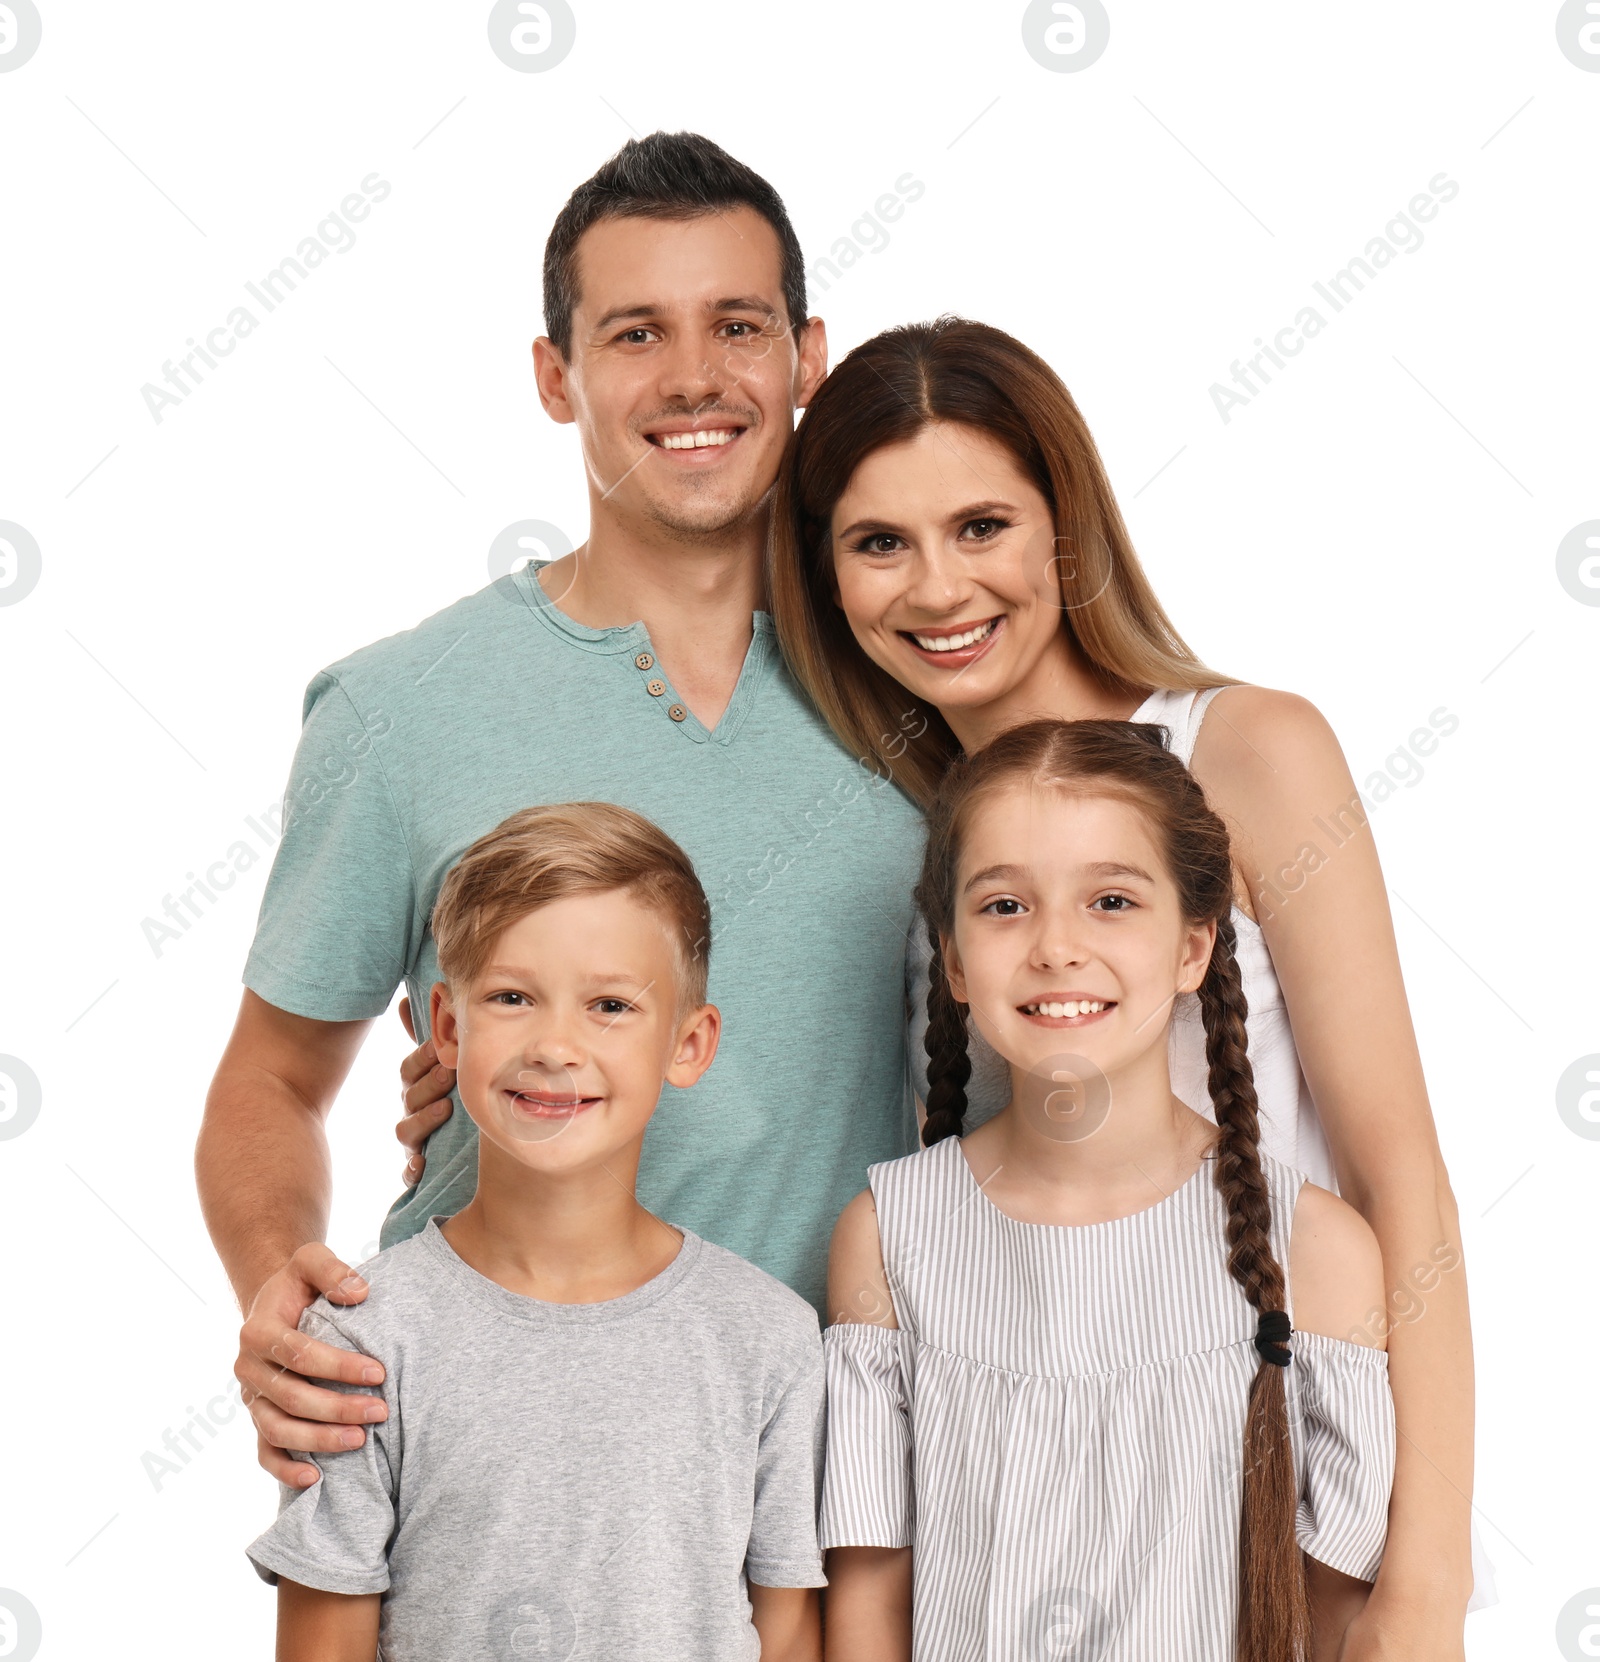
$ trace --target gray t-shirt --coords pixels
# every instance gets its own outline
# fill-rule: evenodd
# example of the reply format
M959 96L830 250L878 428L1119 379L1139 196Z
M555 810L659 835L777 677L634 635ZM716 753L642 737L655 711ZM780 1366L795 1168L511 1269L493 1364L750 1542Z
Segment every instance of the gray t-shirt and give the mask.
M812 1306L764 1272L685 1228L677 1258L653 1279L616 1300L576 1305L547 1303L511 1292L473 1270L452 1250L433 1217L421 1232L362 1266L372 1288L363 1304L337 1308L321 1298L306 1311L300 1330L380 1359L389 1414L358 1450L315 1458L324 1475L310 1490L283 1489L278 1520L246 1550L260 1575L347 1594L382 1592L381 1655L392 1662L462 1662L537 1657L543 1662L756 1661L760 1648L745 1586L825 1586L815 1532L822 1452L823 1354Z

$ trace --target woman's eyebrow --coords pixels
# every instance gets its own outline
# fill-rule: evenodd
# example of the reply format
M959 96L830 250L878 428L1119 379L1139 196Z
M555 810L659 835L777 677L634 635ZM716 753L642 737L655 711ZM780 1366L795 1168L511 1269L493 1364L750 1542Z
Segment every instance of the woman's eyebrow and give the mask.
M1020 511L1012 504L1000 499L991 499L964 505L952 511L946 516L946 523L953 524L1003 513L1016 514ZM841 529L837 534L842 539L868 530L898 533L899 527L892 522L876 518L863 518Z

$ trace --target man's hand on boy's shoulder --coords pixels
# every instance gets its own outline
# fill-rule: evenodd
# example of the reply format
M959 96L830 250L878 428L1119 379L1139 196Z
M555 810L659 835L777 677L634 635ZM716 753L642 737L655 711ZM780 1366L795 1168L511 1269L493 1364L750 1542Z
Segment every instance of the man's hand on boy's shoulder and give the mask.
M387 1418L387 1408L379 1397L336 1391L312 1382L321 1379L356 1386L381 1384L385 1370L376 1360L305 1335L298 1329L302 1314L320 1295L339 1305L359 1304L367 1295L367 1283L324 1244L304 1244L257 1292L241 1331L240 1352L234 1370L258 1433L258 1459L267 1471L289 1486L303 1489L318 1480L317 1466L289 1456L290 1449L316 1453L337 1452L361 1446L367 1434L359 1426Z

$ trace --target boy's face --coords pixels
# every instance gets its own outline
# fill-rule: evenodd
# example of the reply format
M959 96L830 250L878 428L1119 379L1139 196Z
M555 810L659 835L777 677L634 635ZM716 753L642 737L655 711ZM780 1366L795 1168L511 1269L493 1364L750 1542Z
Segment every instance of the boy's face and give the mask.
M793 427L794 407L807 403L826 370L826 339L820 320L810 320L797 336L785 314L780 241L770 224L750 208L741 207L681 220L626 218L601 220L584 233L577 247L578 291L567 358L543 337L534 348L541 398L554 420L577 423L595 495L613 512L637 517L678 539L699 539L743 525L764 507ZM690 447L686 435L704 435Z
M664 916L625 891L570 896L530 911L501 934L477 980L452 994L441 982L432 989L432 1020L440 1061L457 1070L460 1097L483 1138L519 1164L547 1173L571 1172L608 1161L641 1141L664 1081L684 1088L698 1081L716 1053L720 1015L710 1004L680 1013L677 958Z

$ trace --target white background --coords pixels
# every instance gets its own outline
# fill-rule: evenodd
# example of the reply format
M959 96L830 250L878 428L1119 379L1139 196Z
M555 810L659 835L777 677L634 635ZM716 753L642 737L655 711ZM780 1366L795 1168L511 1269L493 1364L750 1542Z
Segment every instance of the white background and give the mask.
M1599 513L1594 182L1600 83L1558 50L1554 2L1224 6L1110 0L1110 48L1081 72L1047 71L1023 49L1021 3L723 7L577 1L576 47L548 72L514 73L488 49L487 6L41 3L44 35L34 59L0 78L0 511L41 545L38 587L0 612L4 916L0 1043L42 1081L38 1121L0 1143L1 1581L39 1608L45 1657L271 1655L272 1602L241 1551L275 1509L242 1411L157 1487L142 1457L230 1384L238 1317L199 1216L190 1163L204 1092L231 1022L265 861L157 956L141 928L282 792L305 683L318 667L483 585L492 537L529 516L583 537L586 505L574 433L543 418L530 374L543 239L566 194L634 131L690 127L712 136L779 186L813 262L907 171L927 187L877 249L812 294L839 354L883 325L953 309L1017 332L1059 368L1091 422L1155 587L1190 644L1220 670L1310 697L1331 719L1362 787L1443 706L1460 725L1373 814L1427 1077L1463 1218L1478 1353L1478 1518L1503 1600L1468 1623L1472 1659L1557 1656L1557 1612L1600 1579L1594 1270L1600 1147L1557 1114L1557 1078L1600 1044L1594 979L1595 657L1600 613L1557 583L1557 544ZM364 1255L398 1186L396 1064L406 1040L392 1017L369 1044L334 1116L336 1249ZM362 226L159 424L140 395L375 170L393 189ZM1443 171L1460 193L1286 368L1224 423L1209 393Z

